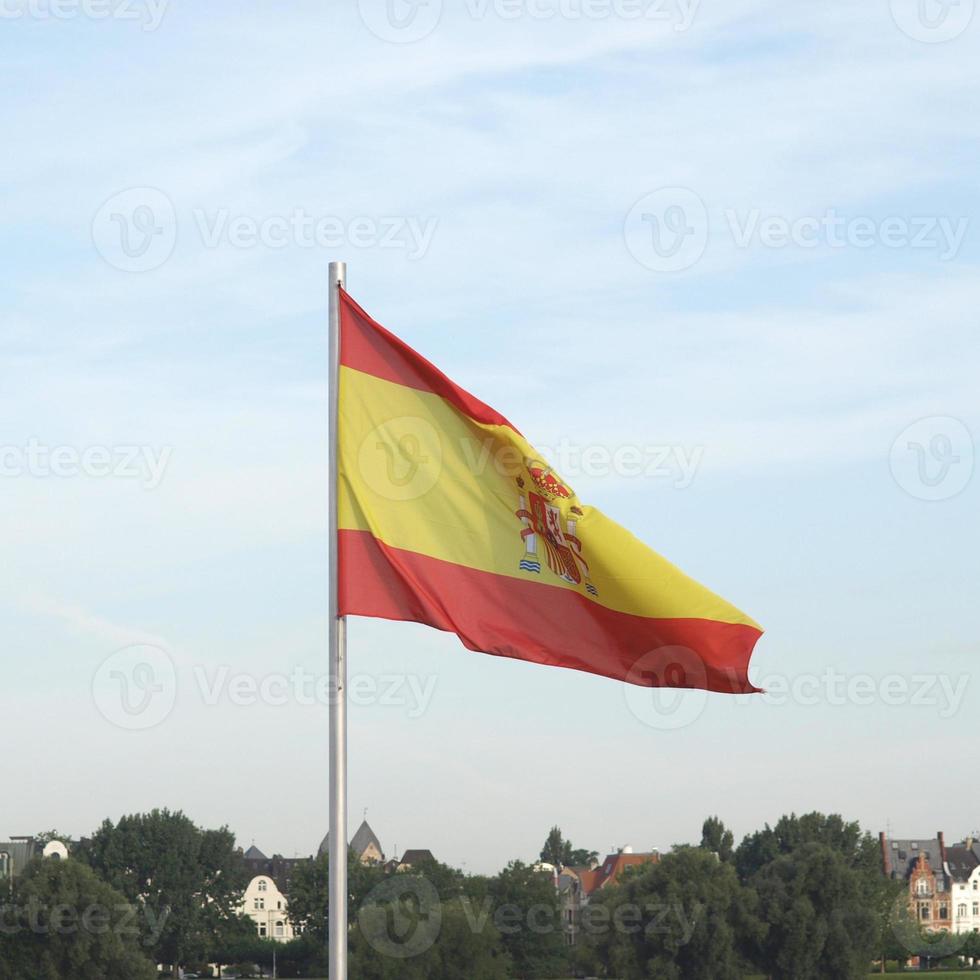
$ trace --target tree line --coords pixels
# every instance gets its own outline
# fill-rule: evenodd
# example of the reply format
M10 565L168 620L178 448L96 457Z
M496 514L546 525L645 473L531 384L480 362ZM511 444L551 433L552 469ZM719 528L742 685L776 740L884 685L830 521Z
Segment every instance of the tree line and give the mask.
M837 815L788 815L743 838L740 845L718 817L705 820L699 844L676 846L653 863L634 867L592 896L570 921L549 869L515 859L496 875L473 875L432 860L395 874L349 857L351 980L496 980L589 976L635 980L646 978L725 980L761 974L776 980L865 977L874 962L907 959L913 952L940 959L952 950L905 916L906 885L882 876L876 839ZM204 972L206 963L238 964L236 973L270 968L274 952L280 977L325 976L329 913L327 855L296 865L290 881L288 915L298 937L286 944L259 938L239 909L250 873L229 829L203 830L182 813L156 810L106 822L64 862L37 859L13 881L0 882L0 980L153 980L157 963ZM538 857L556 869L593 864L597 852L573 847L556 826L548 834ZM977 936L963 938L953 954L980 956Z

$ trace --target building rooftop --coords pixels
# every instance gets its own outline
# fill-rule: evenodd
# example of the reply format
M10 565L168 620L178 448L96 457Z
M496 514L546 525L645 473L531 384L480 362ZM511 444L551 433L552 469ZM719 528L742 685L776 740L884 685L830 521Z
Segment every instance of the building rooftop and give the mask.
M980 858L973 850L961 845L954 845L946 848L947 863L951 877L958 882L966 882L980 863Z
M359 858L373 844L382 856L384 852L379 840L366 820L364 820L350 841L349 847ZM323 839L318 850L318 857L329 853L329 832Z
M430 850L426 849L410 849L405 851L399 863L402 865L414 866L427 861L435 861L434 856Z

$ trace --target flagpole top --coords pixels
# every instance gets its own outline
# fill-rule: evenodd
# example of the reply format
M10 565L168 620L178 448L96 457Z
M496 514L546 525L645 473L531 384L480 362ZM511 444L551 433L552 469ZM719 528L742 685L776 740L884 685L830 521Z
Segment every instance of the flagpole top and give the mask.
M346 281L347 265L346 261L330 261L328 269L328 275L331 286L339 285L344 286Z

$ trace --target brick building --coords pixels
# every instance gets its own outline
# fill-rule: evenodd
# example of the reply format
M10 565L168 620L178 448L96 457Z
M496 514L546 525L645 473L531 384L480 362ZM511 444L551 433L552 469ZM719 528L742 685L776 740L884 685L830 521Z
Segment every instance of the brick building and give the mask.
M921 926L930 931L953 930L953 910L952 877L949 869L944 834L940 830L934 838L918 839L888 839L884 832L879 835L883 872L890 878L908 882L910 910Z

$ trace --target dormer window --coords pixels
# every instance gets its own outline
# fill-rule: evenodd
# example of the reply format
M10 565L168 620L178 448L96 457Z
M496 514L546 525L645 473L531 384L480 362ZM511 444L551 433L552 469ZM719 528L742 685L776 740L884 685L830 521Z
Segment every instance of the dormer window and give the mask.
M257 890L260 892L266 892L268 888L268 882L264 879L260 879L258 883Z

